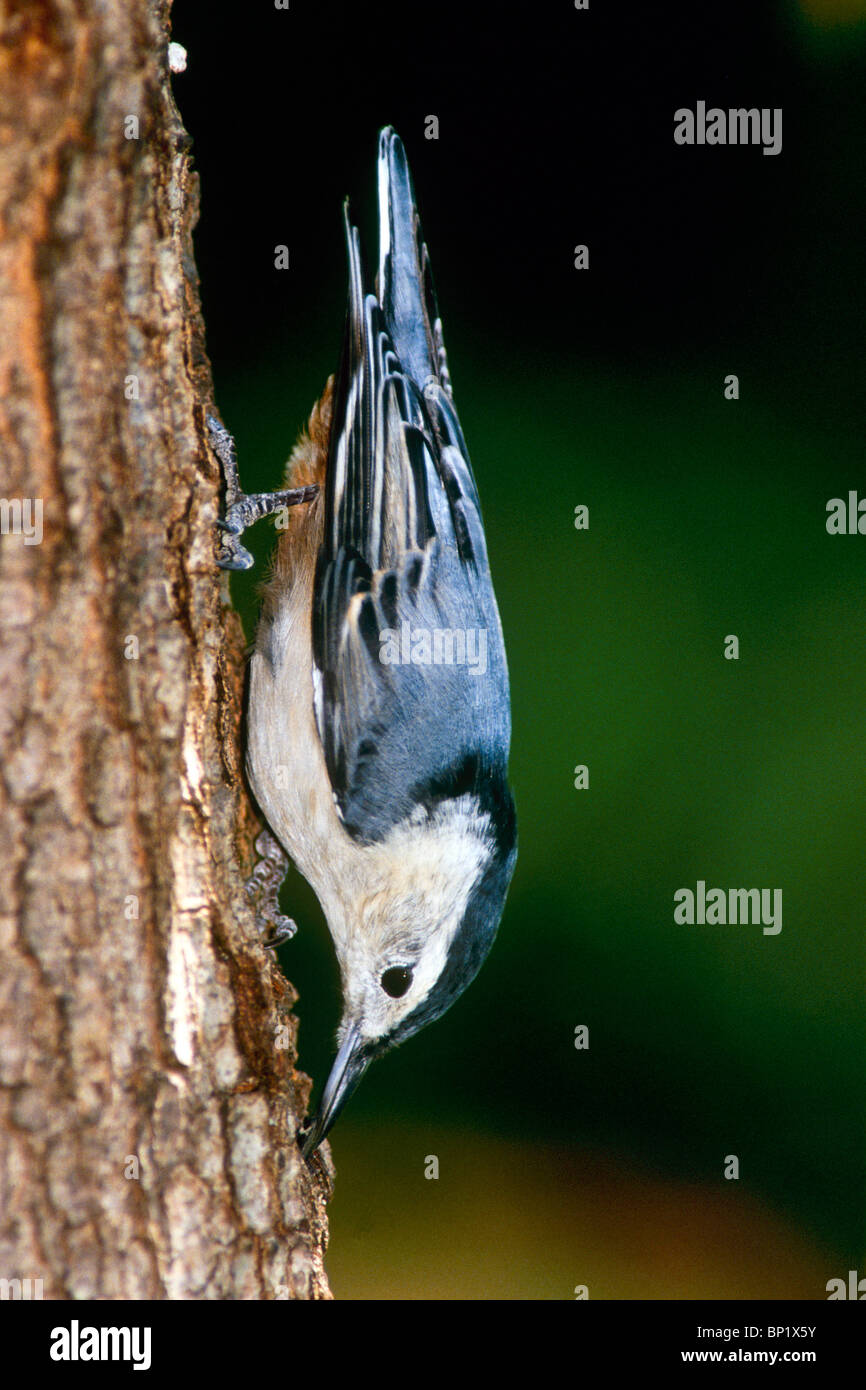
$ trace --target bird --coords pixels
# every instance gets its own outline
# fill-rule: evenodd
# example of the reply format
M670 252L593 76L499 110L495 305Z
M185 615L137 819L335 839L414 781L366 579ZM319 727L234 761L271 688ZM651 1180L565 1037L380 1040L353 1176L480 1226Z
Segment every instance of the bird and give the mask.
M342 356L287 463L285 490L246 498L229 474L233 500L223 523L231 568L253 562L238 540L250 521L283 507L284 522L263 601L250 665L246 722L246 767L250 786L273 834L318 895L340 967L342 1002L336 1054L315 1117L299 1137L307 1160L321 1144L372 1061L440 1017L476 977L496 936L517 857L516 811L507 773L511 730L509 676L476 484L455 406L432 275L403 142L390 126L379 132L377 180L379 249L375 291L365 288L360 239L346 200L343 215L348 262L348 300ZM210 420L222 457L235 456Z

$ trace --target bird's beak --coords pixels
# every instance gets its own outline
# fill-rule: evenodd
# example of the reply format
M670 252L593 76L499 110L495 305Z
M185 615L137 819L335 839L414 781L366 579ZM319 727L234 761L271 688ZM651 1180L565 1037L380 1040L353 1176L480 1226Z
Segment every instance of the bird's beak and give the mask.
M314 1123L304 1142L302 1151L304 1158L309 1157L326 1136L344 1105L360 1081L371 1060L356 1025L350 1024L335 1059L323 1093Z

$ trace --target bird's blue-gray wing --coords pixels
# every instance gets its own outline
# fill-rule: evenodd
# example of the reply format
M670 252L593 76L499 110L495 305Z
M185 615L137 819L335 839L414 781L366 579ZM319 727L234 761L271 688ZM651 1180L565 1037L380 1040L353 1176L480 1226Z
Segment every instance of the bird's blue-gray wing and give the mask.
M317 569L313 622L314 690L317 723L338 808L348 832L364 842L378 840L421 804L472 791L484 802L504 791L510 727L507 670L475 483L453 402L426 251L421 236L402 144L387 130L380 142L380 242L379 297L364 293L358 234L346 217L350 286L345 342L335 404L326 486L324 536Z

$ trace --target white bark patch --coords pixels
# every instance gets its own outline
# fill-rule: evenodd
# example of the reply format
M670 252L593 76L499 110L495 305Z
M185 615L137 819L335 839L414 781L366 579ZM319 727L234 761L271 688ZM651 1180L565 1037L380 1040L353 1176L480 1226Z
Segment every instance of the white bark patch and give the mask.
M181 929L173 929L168 948L168 974L166 994L166 1010L173 1050L181 1065L191 1066L195 1056L195 1038L198 1031L198 993L197 984L198 958L192 941L187 932Z

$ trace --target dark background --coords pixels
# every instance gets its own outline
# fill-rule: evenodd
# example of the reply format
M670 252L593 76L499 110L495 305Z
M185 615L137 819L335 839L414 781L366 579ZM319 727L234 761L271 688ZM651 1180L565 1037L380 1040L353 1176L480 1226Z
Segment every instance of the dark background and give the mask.
M825 1283L864 1263L864 861L866 667L863 590L866 537L826 534L826 501L866 487L863 458L864 5L855 0L722 6L542 3L531 6L306 3L174 7L173 37L189 49L189 70L173 82L203 187L196 251L219 409L237 439L247 489L277 486L293 440L339 357L347 288L340 205L348 193L374 267L376 132L391 122L405 139L435 273L456 400L478 480L512 676L513 774L522 848L499 939L479 979L445 1018L371 1070L331 1137L338 1170L329 1269L338 1297L567 1297L582 1283L592 1298L826 1297ZM301 1065L322 1085L330 1063L340 995L334 954L315 898L295 872L283 894L301 929L281 958L299 993ZM783 149L675 146L672 113L701 99L714 106L783 107ZM675 925L673 892L703 878L709 886L783 888L784 929ZM261 563L231 586L252 637L255 593L274 535L265 522L247 538ZM575 244L589 244L590 270L573 269ZM289 272L274 270L274 246L290 246ZM589 765L590 790L573 789L575 764ZM740 1181L723 1180L727 1154L740 1156ZM722 659L728 633L740 637L740 661ZM573 529L576 504L590 507L590 530ZM726 374L739 375L740 400L723 398ZM573 1048L576 1025L590 1027L589 1051ZM439 116L439 141L424 140L426 115ZM439 1181L423 1178L430 1154L440 1159Z

